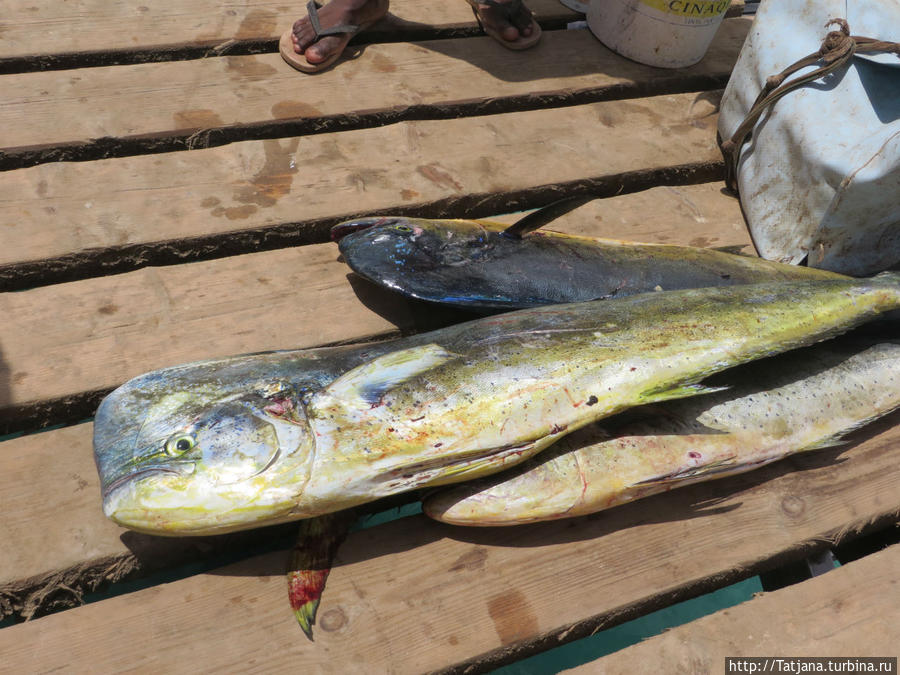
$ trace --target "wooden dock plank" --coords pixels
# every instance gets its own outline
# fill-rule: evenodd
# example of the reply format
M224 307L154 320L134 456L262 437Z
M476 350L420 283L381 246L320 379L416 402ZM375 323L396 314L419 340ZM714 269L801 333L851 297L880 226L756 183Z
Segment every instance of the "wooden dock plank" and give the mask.
M867 429L859 444L797 456L748 474L672 491L586 518L511 528L454 528L416 516L355 533L341 549L322 603L315 644L302 638L287 606L283 576L284 552L255 558L236 565L0 630L0 646L6 665L14 671L45 672L78 662L105 672L146 668L180 671L200 661L207 670L236 667L255 672L271 672L300 663L317 672L422 672L465 661L492 662L561 641L742 578L780 560L799 557L861 528L885 525L900 516L899 469L893 453L900 434L896 414ZM240 640L221 640L224 631Z
M4 235L0 266L136 244L149 244L236 232L259 231L276 225L343 217L386 209L420 208L427 204L449 199L447 218L464 216L451 208L454 201L503 192L509 193L580 180L610 179L627 172L649 172L688 163L719 163L722 159L714 141L718 92L708 92L595 103L556 110L542 110L439 121L408 121L385 127L290 138L243 142L209 149L82 162L52 163L0 173L0 226ZM183 255L211 244L181 244ZM446 143L448 136L461 142ZM123 254L140 257L140 251Z
M70 0L66 2L38 3L31 0L7 0L2 21L3 48L0 59L72 53L130 50L161 50L186 45L216 46L228 41L275 40L306 12L304 3L259 0L226 3L219 0L159 0L141 5L126 0ZM392 0L390 13L397 18L386 26L398 40L412 28L448 29L464 26L474 28L476 24L468 4L461 0L452 1ZM581 16L555 0L531 0L528 4L540 21L574 19ZM372 33L384 32L373 27Z
M313 119L360 114L399 115L413 106L431 105L430 116L442 106L474 105L507 97L557 98L560 92L600 92L616 87L682 88L694 76L723 84L737 56L750 22L742 18L726 19L705 59L698 65L679 70L654 69L619 57L602 46L587 30L547 31L538 47L524 52L508 51L488 37L369 45L351 67L336 68L310 78L285 65L278 54L231 56L195 60L3 75L3 85L8 94L0 104L0 147L8 151L30 146L48 147L106 137L117 138L187 136L203 130L240 125L263 125L279 120ZM194 142L202 146L204 139L194 135Z
M0 443L0 457L3 467L0 480L4 497L4 518L0 520L0 538L10 543L0 554L0 589L15 580L24 580L35 575L49 575L54 572L127 551L119 538L125 530L104 517L100 507L100 488L91 448L92 424L86 423Z
M396 296L364 284L347 284L348 267L338 260L337 245L327 243L161 268L147 268L126 274L90 279L0 295L0 313L17 318L0 326L0 375L0 409L112 387L142 372L178 363L261 350L306 347L341 340L358 339L423 325L425 319ZM666 188L592 202L558 221L558 229L614 238L708 245L749 244L737 201L723 194L718 183L701 186ZM341 317L339 321L310 321L319 316Z
M817 577L777 591L763 594L746 603L688 623L581 667L565 671L567 675L595 673L652 674L664 672L722 672L726 657L749 656L792 657L856 657L895 656L900 635L900 625L896 620L897 599L900 595L900 545L895 545Z

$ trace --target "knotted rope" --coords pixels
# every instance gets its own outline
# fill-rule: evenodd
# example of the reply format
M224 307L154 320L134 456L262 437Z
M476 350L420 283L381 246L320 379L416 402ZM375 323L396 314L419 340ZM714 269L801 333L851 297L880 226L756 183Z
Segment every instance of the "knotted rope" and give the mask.
M725 182L730 189L737 193L737 166L741 147L750 137L753 128L764 111L784 95L802 85L825 76L848 63L855 53L889 52L897 54L900 59L900 43L884 41L866 37L850 35L849 23L843 18L835 18L827 22L824 26L838 25L841 30L829 31L825 37L819 50L789 66L780 73L767 78L766 83L741 125L736 130L731 138L721 143L720 147L725 161ZM791 75L802 68L813 65L821 61L823 65L816 69L787 82L785 80Z

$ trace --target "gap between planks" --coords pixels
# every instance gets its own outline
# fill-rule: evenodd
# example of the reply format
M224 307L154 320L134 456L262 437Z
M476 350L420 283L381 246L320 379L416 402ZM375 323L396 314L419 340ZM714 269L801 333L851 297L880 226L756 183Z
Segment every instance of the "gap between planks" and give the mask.
M895 487L900 474L892 453L899 435L895 414L856 434L850 446L799 455L747 474L680 489L585 518L509 528L454 528L417 516L352 534L340 551L323 598L315 644L301 638L286 601L283 551L221 569L0 630L0 647L10 668L30 672L87 663L100 670L153 668L178 669L199 659L211 670L240 663L249 671L271 672L297 663L326 672L421 672L455 665L480 671L714 589L871 529L895 523L900 507ZM141 642L123 638L140 633Z

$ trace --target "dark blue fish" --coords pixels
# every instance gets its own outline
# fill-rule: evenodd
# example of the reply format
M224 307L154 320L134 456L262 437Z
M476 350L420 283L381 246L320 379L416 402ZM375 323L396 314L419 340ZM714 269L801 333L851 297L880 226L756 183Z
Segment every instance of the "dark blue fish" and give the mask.
M347 264L359 275L409 297L472 309L493 311L618 297L657 290L671 290L788 280L843 278L831 272L777 263L713 249L597 239L535 230L572 206L568 203L561 206L554 204L529 215L512 226L481 220L433 220L399 217L378 217L358 219L334 226L332 233Z

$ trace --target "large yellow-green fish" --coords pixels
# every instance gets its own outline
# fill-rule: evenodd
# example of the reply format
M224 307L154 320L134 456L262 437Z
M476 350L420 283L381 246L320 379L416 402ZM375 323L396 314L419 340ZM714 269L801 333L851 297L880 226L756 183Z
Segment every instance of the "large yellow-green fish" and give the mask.
M899 276L887 273L871 279L804 281L651 293L618 299L535 308L483 319L382 345L257 355L162 370L132 380L106 397L96 415L94 444L106 515L126 527L162 534L209 534L324 514L395 493L487 475L516 464L585 425L628 407L701 393L700 379L735 365L833 336L900 304Z
M900 407L900 343L839 339L726 371L713 379L718 383L731 385L723 391L634 410L577 432L516 470L436 492L424 500L424 511L431 517L449 523L474 526L510 525L584 515L676 487L748 471L792 454L837 445L847 433Z

